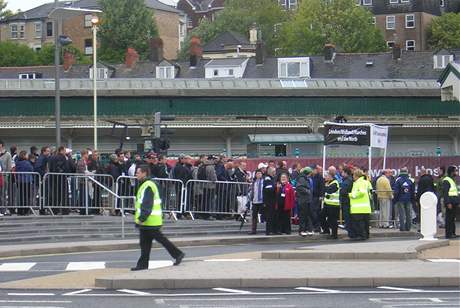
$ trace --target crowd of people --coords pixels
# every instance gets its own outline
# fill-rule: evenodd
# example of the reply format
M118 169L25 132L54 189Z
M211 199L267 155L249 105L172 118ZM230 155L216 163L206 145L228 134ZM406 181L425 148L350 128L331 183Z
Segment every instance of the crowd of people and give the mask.
M230 217L239 217L251 213L251 234L256 234L258 224L265 223L266 235L292 233L292 224L298 224L298 231L301 236L308 236L316 233L329 234L331 239L337 239L339 225L343 227L351 239L362 240L369 238L369 222L372 214L378 212L377 223L380 228L398 228L402 231L409 231L420 219L419 205L421 194L430 191L436 193L439 200L438 213L444 213L445 220L442 224L446 229L446 238L455 237L455 216L459 201L457 185L455 179L458 174L456 166L441 167L437 180L424 169L417 184L405 167L397 175L390 170L384 170L377 178L369 178L365 168L344 164L329 167L325 173L319 165L301 166L298 162L289 168L286 162L272 160L260 163L256 171L249 171L244 160L235 160L223 156L203 155L195 159L186 155L180 155L175 163L169 163L166 156L150 152L146 154L135 154L119 149L109 156L109 163L104 166L97 151L88 149L74 153L62 146L54 150L46 146L39 151L36 147L20 151L13 145L8 152L4 142L0 140L0 172L35 173L42 177L47 173L104 175L111 176L114 182L125 176L134 176L138 165L148 165L153 179L172 179L186 186L193 182L186 196L187 209L181 208L179 186L169 190L160 185L160 194L175 195L175 199L167 206L177 211L184 210L196 213L197 218L212 219L224 219ZM0 215L11 214L25 215L29 213L27 207L17 209L11 205L12 200L5 198L6 186L6 175L1 175L0 183ZM135 194L136 182L127 180L118 186L119 194ZM97 214L100 207L100 191L95 188L91 195L91 214ZM78 203L82 203L89 191L86 185L80 183L75 187L79 194L71 199ZM54 185L51 195L64 196L53 199L53 204L66 197L60 190L66 191L66 187ZM31 202L35 197L22 189L19 193L21 204ZM14 180L31 184L23 187L34 187L33 177L21 174ZM70 210L63 210L62 214L69 214ZM87 213L80 209L81 214Z

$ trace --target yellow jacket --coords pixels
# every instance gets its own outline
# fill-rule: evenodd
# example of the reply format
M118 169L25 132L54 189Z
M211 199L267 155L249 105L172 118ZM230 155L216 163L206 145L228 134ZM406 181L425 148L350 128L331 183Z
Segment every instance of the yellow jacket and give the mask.
M386 176L383 176L379 177L376 183L376 191L378 199L392 199L393 197L393 191L389 180Z

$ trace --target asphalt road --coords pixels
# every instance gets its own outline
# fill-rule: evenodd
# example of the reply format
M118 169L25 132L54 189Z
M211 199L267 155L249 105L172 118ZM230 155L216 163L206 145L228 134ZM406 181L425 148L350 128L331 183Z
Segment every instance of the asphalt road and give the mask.
M343 308L348 307L404 308L411 307L434 307L439 308L450 307L460 307L460 293L459 289L423 288L411 289L385 288L373 289L312 289L308 290L288 289L248 289L244 290L218 289L175 291L148 291L122 290L112 291L90 290L60 290L55 292L51 290L29 291L0 290L0 308L30 307L63 308L83 307L88 308L110 307L117 308L133 307L184 308L229 308L233 307L258 308L331 307Z

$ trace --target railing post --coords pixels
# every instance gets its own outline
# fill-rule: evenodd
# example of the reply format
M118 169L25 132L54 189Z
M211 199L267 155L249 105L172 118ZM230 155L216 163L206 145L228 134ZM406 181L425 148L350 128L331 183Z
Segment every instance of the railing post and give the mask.
M121 216L122 232L122 239L125 239L125 231L124 214L124 199L122 198L120 198L121 204L121 211L122 209Z
M85 186L83 190L83 191L85 194L85 204L86 216L90 215L89 214L88 206L89 198L88 183L88 179L89 178L85 177Z

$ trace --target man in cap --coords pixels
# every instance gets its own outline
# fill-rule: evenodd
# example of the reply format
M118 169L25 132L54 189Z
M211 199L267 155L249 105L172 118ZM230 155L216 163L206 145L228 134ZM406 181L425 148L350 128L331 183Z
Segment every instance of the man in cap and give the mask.
M394 197L398 211L399 217L400 227L400 231L410 231L412 223L411 212L412 204L415 200L415 190L413 181L409 177L408 171L407 167L403 167L400 172L400 177L396 181L393 189L394 191Z

